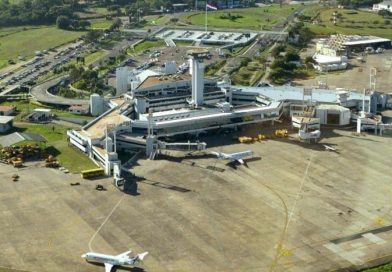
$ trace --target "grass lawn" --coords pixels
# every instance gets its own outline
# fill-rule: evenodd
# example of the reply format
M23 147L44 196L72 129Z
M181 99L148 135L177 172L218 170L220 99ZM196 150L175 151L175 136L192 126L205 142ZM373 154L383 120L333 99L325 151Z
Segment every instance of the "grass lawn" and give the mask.
M7 66L8 65L8 61L6 60L0 60L0 69L1 69Z
M166 45L164 41L163 40L149 41L151 40L146 40L138 44L133 48L129 48L128 51L129 54L137 54L145 51L152 48L159 47L165 47Z
M259 30L263 27L267 28L280 23L284 21L286 17L297 9L300 5L284 5L281 7L278 5L273 5L266 7L251 8L241 9L234 9L222 11L214 11L208 13L208 25L212 27L223 28L242 28ZM181 21L193 25L205 25L205 12L194 12L187 14L181 18ZM237 19L224 19L220 16L225 16L229 14L232 16L237 16Z
M231 76L232 83L236 85L251 86L257 82L264 74L265 72L263 64L259 62L259 60L255 59L253 61L249 62L247 66L242 67Z
M46 147L49 153L55 156L63 166L72 172L77 173L83 170L89 169L97 167L87 156L80 151L69 145L67 139L68 138L66 133L68 128L59 125L47 124L20 124L15 126L16 128L25 132L40 134L48 140Z
M306 5L304 11L303 9L302 15L309 16L313 18L315 16L323 10L326 8L320 5Z
M15 106L19 112L17 116L13 119L17 122L21 122L23 118L34 109L39 108L46 108L51 109L52 113L58 116L65 117L69 118L82 119L89 121L93 119L94 119L94 117L77 115L71 113L65 110L54 109L38 103L34 103L26 101L11 101L7 102L4 102L0 105Z
M106 7L97 7L93 8L88 9L92 12L103 15L107 15L109 12Z
M145 16L144 15L143 20L146 20L147 24L150 25L157 25L162 24L160 23L168 17L165 15L147 15L149 16Z
M52 72L54 71L51 71L42 76L37 79L37 84L41 84L42 83L56 78L66 74L68 72L63 71L63 72L56 74Z
M232 50L224 49L224 52L230 54L232 56L237 56L242 54L248 50L253 44L253 42L244 46L240 45L232 48L230 49Z
M56 156L62 165L63 166L73 172L79 172L86 169L96 168L96 165L85 155L80 151L68 145L66 132L69 128L63 126L51 124L43 124L21 123L23 117L32 110L36 108L49 108L42 105L28 102L26 101L14 101L12 102L4 102L0 105L11 105L16 106L19 112L15 119L14 118L15 124L14 126L16 131L21 131L39 134L46 138L48 142L46 146L51 154ZM84 119L89 121L93 119L93 117L75 115L67 111L63 111L56 109L52 109L52 113L63 117ZM53 126L56 127L54 131L52 130Z
M39 51L60 46L61 45L72 41L82 36L86 32L77 32L61 30L54 26L49 27L45 26L46 27L35 27L25 28L21 27L5 28L0 29L0 68L6 66L8 59L13 59L17 62L17 56L22 55L28 57L32 57L35 51Z
M92 30L93 29L108 29L113 23L113 21L111 20L101 19L97 19L99 20L90 20Z
M363 272L392 272L392 263L391 263L389 264L388 264L374 268L368 269L367 270L363 270Z
M34 28L34 27L31 26L27 27L18 26L16 27L0 27L0 37L6 36L12 34L23 31Z
M387 38L392 39L392 25L385 24L385 19L375 13L363 11L344 9L345 10L337 9L326 9L320 12L320 25L315 25L308 23L307 25L311 31L318 35L327 35L339 33L342 34L373 35ZM336 26L330 21L332 14L335 10L339 12L342 20L338 22Z
M85 65L88 65L104 57L107 53L107 52L103 50L100 50L93 53L88 54L84 56L85 58Z
M183 47L192 46L193 42L194 41L175 41L175 44L180 47Z
M226 60L221 60L212 65L207 66L205 70L205 75L208 76L213 76L226 64Z

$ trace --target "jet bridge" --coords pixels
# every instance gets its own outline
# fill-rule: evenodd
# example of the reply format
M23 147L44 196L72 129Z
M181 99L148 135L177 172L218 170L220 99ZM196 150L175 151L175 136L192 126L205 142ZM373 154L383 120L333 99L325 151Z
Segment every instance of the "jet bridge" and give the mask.
M189 141L187 142L182 142L170 143L158 140L154 146L154 147L153 151L149 154L149 159L154 160L157 154L160 154L162 150L169 150L188 151L198 151L205 150L207 145L205 142L194 142L194 143Z

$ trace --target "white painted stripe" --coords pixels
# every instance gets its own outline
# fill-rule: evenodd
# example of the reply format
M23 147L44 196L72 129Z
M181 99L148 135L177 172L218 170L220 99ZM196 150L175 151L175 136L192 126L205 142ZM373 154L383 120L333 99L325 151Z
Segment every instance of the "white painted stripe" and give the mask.
M372 233L367 233L361 236L363 236L363 237L376 244L380 245L385 243L387 242L383 239L377 236Z

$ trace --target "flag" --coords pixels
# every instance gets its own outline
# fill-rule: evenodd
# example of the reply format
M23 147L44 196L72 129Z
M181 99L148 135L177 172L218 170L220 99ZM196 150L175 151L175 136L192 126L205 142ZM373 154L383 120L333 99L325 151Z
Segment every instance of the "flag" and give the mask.
M214 6L209 4L206 4L206 8L208 9L217 10L217 7Z

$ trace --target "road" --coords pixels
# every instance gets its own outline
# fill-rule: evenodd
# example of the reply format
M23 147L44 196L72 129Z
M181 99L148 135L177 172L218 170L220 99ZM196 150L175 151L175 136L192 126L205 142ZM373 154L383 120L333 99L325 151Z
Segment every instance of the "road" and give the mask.
M291 22L292 22L295 20L296 16L300 15L304 10L305 8L306 7L302 6L301 7L297 9L292 13L289 16L281 26L279 26L276 28L275 29L279 31L279 29L282 33L286 31L289 27ZM263 83L266 83L268 78L271 71L270 67L266 67L266 71L263 76L261 80L256 84L259 85ZM268 55L275 48L280 40L278 40L273 43L273 44L268 50Z
M30 92L32 95L38 102L46 104L51 104L67 106L76 105L74 104L81 105L85 105L89 104L89 100L73 99L66 98L58 96L53 95L47 92L48 88L54 86L59 83L63 80L67 78L67 76L63 76L46 82L40 85L33 87Z

